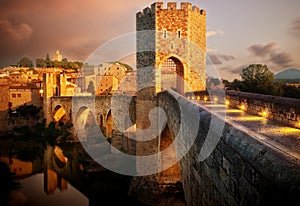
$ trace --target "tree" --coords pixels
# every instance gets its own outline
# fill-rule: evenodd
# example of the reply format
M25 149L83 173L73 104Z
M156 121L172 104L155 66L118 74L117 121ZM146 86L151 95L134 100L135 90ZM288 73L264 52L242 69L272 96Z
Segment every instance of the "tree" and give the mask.
M243 80L242 82L242 86L241 90L248 92L253 92L266 94L270 94L273 89L274 74L268 69L267 65L255 64L253 64L243 69L240 75L241 76Z
M243 89L243 85L242 81L238 80L239 79L235 79L231 82L227 81L229 80L224 80L222 81L225 86L226 89L231 90L241 90L242 87Z
M67 58L63 58L61 62L61 64L62 68L63 68L67 69L68 67L68 59Z
M37 58L36 61L36 67L43 68L45 68L47 66L46 63L45 59L39 58Z
M53 62L52 60L53 67L59 68L62 67L62 62L55 60Z
M34 66L32 60L29 58L25 56L26 57L22 57L17 63L17 66L20 67L33 67Z
M300 99L300 88L298 88L294 86L292 86L286 85L285 87L284 85L283 92L284 90L283 96L285 97L296 98Z
M45 60L46 66L47 68L52 67L53 67L53 63L50 58L48 53Z

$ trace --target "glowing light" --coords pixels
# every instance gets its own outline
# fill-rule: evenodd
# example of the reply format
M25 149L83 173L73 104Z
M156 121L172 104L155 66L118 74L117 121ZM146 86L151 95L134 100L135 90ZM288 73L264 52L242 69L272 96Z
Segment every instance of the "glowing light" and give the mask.
M208 99L205 95L204 100L205 101L209 100Z
M232 113L242 113L243 111L236 109L228 109L224 110L217 111L219 112Z
M200 96L199 97L198 95L197 100L200 100Z
M261 121L265 119L263 117L253 116L249 116L247 117L235 117L235 120L242 121Z
M39 92L41 94L43 94L43 89L40 89Z
M267 117L268 116L268 112L267 111L263 111L262 114L263 117Z
M192 96L192 100L196 99L194 98L196 97Z
M214 97L214 101L217 102L218 100L218 98L216 97Z
M281 126L283 127L275 128L271 128L265 129L265 132L268 133L275 133L290 134L300 134L300 130L296 128L286 127L288 126ZM298 137L299 139L299 136Z
M229 99L228 101L227 99L225 102L226 105L229 105L230 103Z
M243 110L245 110L245 106L243 105L240 106L241 110L245 111Z

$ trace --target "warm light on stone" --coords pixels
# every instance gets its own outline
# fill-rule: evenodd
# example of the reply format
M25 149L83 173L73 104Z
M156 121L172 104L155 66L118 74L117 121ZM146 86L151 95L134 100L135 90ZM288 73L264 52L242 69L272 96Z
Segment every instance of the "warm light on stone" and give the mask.
M267 111L263 111L262 114L263 117L267 117L268 114Z
M241 110L245 111L243 110L245 110L245 106L243 105L240 106Z

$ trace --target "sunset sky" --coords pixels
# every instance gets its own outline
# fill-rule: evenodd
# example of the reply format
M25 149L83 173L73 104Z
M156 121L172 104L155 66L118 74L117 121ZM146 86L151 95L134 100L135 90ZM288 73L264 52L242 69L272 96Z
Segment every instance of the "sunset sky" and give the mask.
M135 13L150 5L155 1L149 0L113 0L107 1L89 0L0 0L0 67L16 63L23 56L28 56L33 60L40 57L44 58L48 52L52 58L57 49L61 50L62 55L70 60L76 60L85 61L92 52L106 42L119 36L135 31ZM218 70L221 77L231 80L237 78L243 66L253 63L267 64L274 73L289 68L300 68L300 0L192 0L191 3L207 11L207 48L208 54Z

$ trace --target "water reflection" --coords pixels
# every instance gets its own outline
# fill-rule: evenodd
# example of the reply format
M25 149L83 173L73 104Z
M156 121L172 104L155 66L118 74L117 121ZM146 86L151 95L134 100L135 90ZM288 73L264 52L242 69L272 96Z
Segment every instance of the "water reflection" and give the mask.
M29 201L30 205L35 206L54 206L52 205L59 206L67 205L82 206L88 206L89 202L88 198L81 193L75 188L66 182L65 180L66 186L62 191L58 186L55 190L53 186L50 194L43 190L44 178L43 174L39 173L20 181L22 187L20 191L25 194ZM55 186L55 181L54 179L52 185ZM48 179L51 180L51 178Z
M1 164L13 173L7 173L16 175L14 179L20 183L21 189L10 187L1 180L1 197L10 194L10 200L22 197L25 205L53 205L57 206L62 205L94 205L119 204L142 205L129 197L128 193L131 177L117 174L106 170L91 159L85 152L80 143L50 146L26 141L8 139L0 141L0 156ZM6 205L2 201L0 205Z

